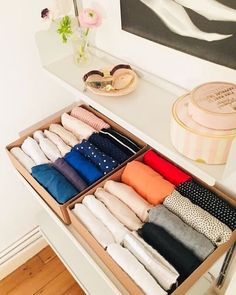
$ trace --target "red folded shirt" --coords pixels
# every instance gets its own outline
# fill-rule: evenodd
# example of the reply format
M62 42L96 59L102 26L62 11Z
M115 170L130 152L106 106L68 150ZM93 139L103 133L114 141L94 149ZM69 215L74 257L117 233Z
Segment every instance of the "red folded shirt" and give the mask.
M151 150L147 152L146 152L143 160L145 164L146 164L159 173L167 180L173 184L177 186L182 183L191 179L192 179L192 177L173 164L169 162L155 153L155 152Z

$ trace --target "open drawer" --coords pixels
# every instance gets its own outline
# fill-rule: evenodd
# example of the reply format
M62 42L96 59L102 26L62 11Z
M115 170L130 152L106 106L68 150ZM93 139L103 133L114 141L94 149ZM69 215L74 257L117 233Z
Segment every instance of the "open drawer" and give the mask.
M38 123L32 126L22 133L19 139L9 144L6 148L7 153L11 161L15 167L41 197L52 209L66 224L70 224L70 219L68 213L66 209L69 204L85 192L118 169L128 161L133 159L147 148L147 145L141 140L128 131L117 124L113 121L89 106L82 103L75 103L45 119ZM78 194L66 202L62 204L58 203L44 187L35 179L32 176L27 170L17 159L10 151L14 147L19 147L27 137L33 135L34 131L39 130L44 130L49 128L50 124L55 123L61 123L61 116L64 112L69 113L73 107L80 105L87 110L91 112L109 124L113 129L126 136L139 145L140 149L135 155L131 156L128 160L124 162L109 173L89 186L83 191Z
M109 255L104 249L91 234L83 224L78 218L73 211L74 208L77 203L81 203L83 199L86 195L94 194L97 188L102 187L106 181L110 180L121 181L121 176L125 168L124 166L117 171L102 181L70 204L68 207L69 214L72 222L71 227L73 227L84 240L88 247L94 252L105 266L112 272L116 274L116 277L127 291L130 294L141 295L145 294L136 284L129 276ZM235 241L236 237L236 229L232 234L230 239L226 242L217 248L201 263L196 270L190 274L180 286L170 294L177 295L182 295L186 293L200 277L204 275L204 274L232 245ZM214 192L223 199L235 207L236 205L236 201L232 198L226 195L220 191L214 188L206 187ZM134 160L143 161L143 155L141 155ZM200 181L196 179L198 182Z

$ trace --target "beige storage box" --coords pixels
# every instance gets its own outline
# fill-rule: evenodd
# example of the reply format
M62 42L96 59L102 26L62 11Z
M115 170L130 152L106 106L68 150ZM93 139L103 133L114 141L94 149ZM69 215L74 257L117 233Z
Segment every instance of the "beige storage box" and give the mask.
M80 196L97 184L102 180L106 178L121 167L127 162L135 158L142 153L147 149L147 145L141 140L108 118L89 106L83 105L81 106L93 113L98 117L109 123L111 127L125 135L131 139L141 147L140 151L125 162L112 171L90 186L85 190L63 204L59 204L50 194L49 192L38 183L24 167L10 152L11 148L16 147L20 147L23 142L28 136L32 136L33 132L39 129L44 130L49 128L50 124L55 123L61 123L60 116L65 112L69 112L78 104L74 104L66 108L43 120L29 128L21 134L20 138L7 146L6 150L12 163L18 171L29 183L42 198L52 209L66 224L70 224L70 220L67 209L66 209L68 205Z
M84 194L76 199L68 206L68 210L69 214L72 224L73 228L79 233L91 249L91 251L95 252L96 254L105 266L108 267L111 272L115 274L116 277L128 292L130 294L141 295L145 294L136 284L118 265L100 245L96 240L88 231L85 226L81 223L72 210L76 203L81 203L83 199L86 195L93 194L98 187L103 187L103 186L107 180L111 180L120 181L122 173L125 167L122 167L111 175L89 190ZM217 259L227 251L234 242L236 238L236 229L232 235L230 240L220 246L210 255L202 263L175 291L170 294L175 295L182 295L186 293L192 286L214 263ZM220 191L216 189L206 186L209 190L210 189L219 195L228 202L235 207L236 203L235 199L232 198L224 194ZM143 159L143 155L141 155L135 159L141 162Z

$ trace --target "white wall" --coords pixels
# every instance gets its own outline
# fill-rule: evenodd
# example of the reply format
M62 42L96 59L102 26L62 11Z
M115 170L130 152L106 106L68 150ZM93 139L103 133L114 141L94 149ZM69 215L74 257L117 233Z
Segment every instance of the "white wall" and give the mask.
M48 1L41 0L41 1L24 0L20 1L1 1L0 20L1 18L0 35L1 40L0 55L0 128L1 132L0 137L0 202L1 206L0 223L0 252L18 239L37 225L37 212L41 209L32 196L17 179L4 150L5 145L18 138L18 132L28 127L32 124L55 112L66 105L70 104L73 99L70 94L48 79L42 71L37 50L34 39L34 34L39 28L41 23L40 14L41 9L45 7Z

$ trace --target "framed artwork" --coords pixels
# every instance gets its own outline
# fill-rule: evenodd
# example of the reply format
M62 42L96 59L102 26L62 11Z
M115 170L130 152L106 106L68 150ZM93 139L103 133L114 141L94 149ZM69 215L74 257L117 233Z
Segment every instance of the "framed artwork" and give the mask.
M236 0L143 0L120 0L121 4L121 17L122 29L126 31L155 42L203 59L234 69L236 69Z

